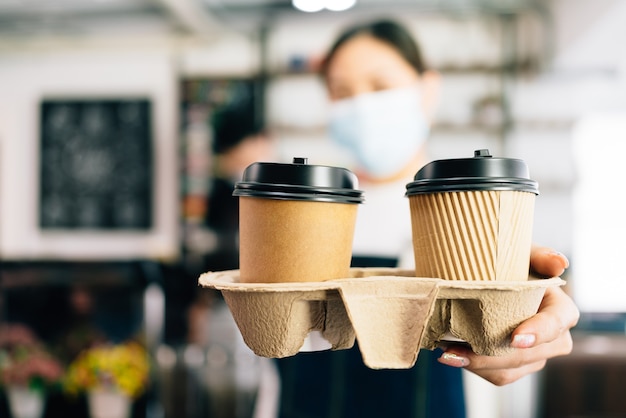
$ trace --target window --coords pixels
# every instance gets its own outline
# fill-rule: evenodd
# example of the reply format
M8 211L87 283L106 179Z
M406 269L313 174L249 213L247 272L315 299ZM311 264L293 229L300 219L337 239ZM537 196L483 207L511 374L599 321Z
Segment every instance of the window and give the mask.
M578 175L577 184L574 193L574 246L571 269L574 297L581 312L626 312L626 210L624 181L626 177L626 112L589 115L582 119L575 128L573 146Z

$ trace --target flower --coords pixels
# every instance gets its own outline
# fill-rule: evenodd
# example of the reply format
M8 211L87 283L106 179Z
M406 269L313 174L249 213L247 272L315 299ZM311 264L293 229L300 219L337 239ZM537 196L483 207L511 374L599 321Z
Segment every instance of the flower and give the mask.
M150 364L146 350L137 342L132 341L121 344L113 345L100 345L82 351L74 361L69 366L65 381L65 389L70 393L76 394L81 391L87 391L95 389L113 389L118 390L131 398L135 398L142 394L149 382Z
M38 343L38 340L34 333L26 326L22 324L2 324L0 327L0 348L4 348L19 345L34 345Z
M60 363L35 336L29 328L20 324L5 324L0 329L0 384L5 386L16 385L43 390L46 386L50 386L60 382L63 374L63 369Z

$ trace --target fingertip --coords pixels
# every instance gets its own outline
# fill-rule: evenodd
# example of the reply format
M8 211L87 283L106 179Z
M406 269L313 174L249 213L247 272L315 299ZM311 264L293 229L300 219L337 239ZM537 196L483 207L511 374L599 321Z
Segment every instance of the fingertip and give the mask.
M534 334L515 334L512 339L511 346L515 348L530 348L534 346L537 338Z
M533 270L537 273L544 276L553 277L562 275L569 266L569 259L562 253L546 247L535 247L531 254L531 265Z
M563 253L556 251L551 251L552 256L559 260L561 264L562 269L564 270L568 268L569 268L570 262L569 264L569 260Z
M468 358L455 353L449 352L445 352L439 357L438 361L443 364L454 367L459 368L467 367L470 363Z

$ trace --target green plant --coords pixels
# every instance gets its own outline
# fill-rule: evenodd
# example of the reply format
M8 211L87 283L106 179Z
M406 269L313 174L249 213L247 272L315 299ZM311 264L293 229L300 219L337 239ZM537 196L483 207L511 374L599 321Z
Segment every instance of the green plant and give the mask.
M63 374L63 368L61 364L34 335L26 326L20 324L6 325L0 326L0 384L4 386L17 385L42 390L47 387L61 382Z

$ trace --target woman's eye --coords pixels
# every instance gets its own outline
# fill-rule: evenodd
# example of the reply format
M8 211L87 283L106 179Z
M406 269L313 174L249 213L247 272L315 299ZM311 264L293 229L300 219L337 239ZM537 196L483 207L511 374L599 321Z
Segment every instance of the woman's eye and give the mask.
M372 90L375 91L381 91L386 90L392 88L391 84L387 81L382 80L378 80L372 83Z
M351 97L351 93L350 89L343 87L338 87L336 88L332 88L331 91L331 97L334 99L342 99L346 98Z

